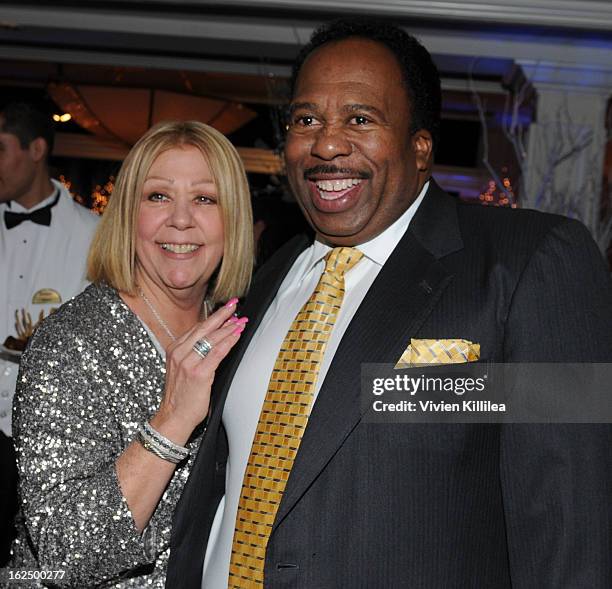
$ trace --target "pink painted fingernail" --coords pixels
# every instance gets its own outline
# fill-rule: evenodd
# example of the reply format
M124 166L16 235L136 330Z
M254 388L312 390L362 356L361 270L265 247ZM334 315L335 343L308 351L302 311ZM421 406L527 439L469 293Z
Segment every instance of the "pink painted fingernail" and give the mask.
M236 305L239 299L235 297L231 299L225 304L225 307L231 307Z
M233 332L233 334L239 334L243 332L246 326L242 325L240 327L236 328Z
M236 317L232 317L226 321L224 325L224 327L227 326L234 324L235 324L238 322L238 318Z
M243 324L243 325L247 323L249 321L248 317L244 316L242 317L240 317L237 321L237 323Z

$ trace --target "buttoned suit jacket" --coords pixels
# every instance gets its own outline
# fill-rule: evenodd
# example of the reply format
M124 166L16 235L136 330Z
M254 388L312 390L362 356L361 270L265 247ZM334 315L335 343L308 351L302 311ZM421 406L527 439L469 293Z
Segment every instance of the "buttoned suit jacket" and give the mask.
M365 421L359 392L361 364L396 362L412 338L464 338L481 344L481 359L494 362L609 362L612 358L612 288L602 258L585 228L574 220L530 211L503 210L463 204L432 183L410 226L380 272L346 330L317 397L270 536L265 563L266 588L495 588L612 587L612 426L605 424L378 424ZM244 311L251 321L234 352L216 373L208 429L175 515L166 587L199 589L207 540L217 506L224 492L227 440L221 417L229 385L243 353L291 265L309 242L297 239L285 247L256 275Z

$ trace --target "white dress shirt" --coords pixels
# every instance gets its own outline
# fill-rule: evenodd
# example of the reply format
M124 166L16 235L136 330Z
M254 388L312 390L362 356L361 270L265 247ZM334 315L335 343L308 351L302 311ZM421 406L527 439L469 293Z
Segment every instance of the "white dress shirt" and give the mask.
M226 492L217 509L208 541L203 568L202 589L225 589L228 583L229 567L238 504L245 471L269 381L280 347L296 315L312 293L325 267L324 257L331 248L316 240L296 260L281 285L277 294L247 348L231 384L223 412L223 423L229 439L229 452L226 475ZM315 390L315 399L343 335L351 320L382 267L406 231L430 184L426 183L415 202L386 230L370 241L356 246L365 256L345 276L345 293L342 305L326 347Z
M86 284L86 260L90 243L99 218L74 201L64 186L53 179L54 193L31 210L25 209L15 202L0 204L0 345L10 335L16 337L15 312L24 309L35 323L42 312L44 316L81 291ZM11 436L11 408L18 370L17 360L0 351L0 429ZM5 228L4 210L20 213L30 213L51 203L57 195L57 189L61 192L58 202L51 210L51 224L47 227L28 220L10 229Z

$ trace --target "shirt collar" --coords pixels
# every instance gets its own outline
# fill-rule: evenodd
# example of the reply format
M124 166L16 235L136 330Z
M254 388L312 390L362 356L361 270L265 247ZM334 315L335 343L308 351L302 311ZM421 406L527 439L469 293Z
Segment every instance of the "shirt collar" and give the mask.
M54 188L52 193L42 201L30 209L27 209L18 203L14 201L10 201L3 203L7 208L13 212L20 213L31 213L52 203L55 199L60 191L60 187L52 180L53 185L54 183Z
M369 259L378 265L382 267L389 257L408 228L426 193L429 187L429 181L427 181L416 199L402 215L391 225L378 235L369 241L355 246L359 250ZM319 263L332 248L316 239L313 245L309 263L308 263L305 275L309 273L317 263Z

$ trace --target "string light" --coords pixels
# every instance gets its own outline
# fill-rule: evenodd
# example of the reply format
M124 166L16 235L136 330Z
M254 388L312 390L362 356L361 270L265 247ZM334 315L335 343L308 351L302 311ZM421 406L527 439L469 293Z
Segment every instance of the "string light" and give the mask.
M97 184L90 196L89 202L91 203L89 206L92 211L98 215L102 215L107 205L114 188L115 180L115 176L110 176L106 183L103 185ZM70 193L75 201L83 205L88 206L88 203L85 202L85 198L72 189L72 182L63 175L59 175L59 180L66 188Z
M70 113L65 113L61 114L53 114L52 119L56 122L66 123L72 119L72 117Z
M111 175L104 185L97 185L91 195L92 203L92 210L98 214L102 214L108 204L109 199L114 189L115 177Z
M487 190L479 195L479 199L484 206L491 206L517 208L516 198L510 178L506 176L501 180L505 190L498 190L495 180L491 179L489 180ZM507 172L507 168L502 168L502 172Z
M63 175L59 175L59 180L63 185L69 192L75 201L81 204L85 204L82 196L75 192L72 188L72 182Z

